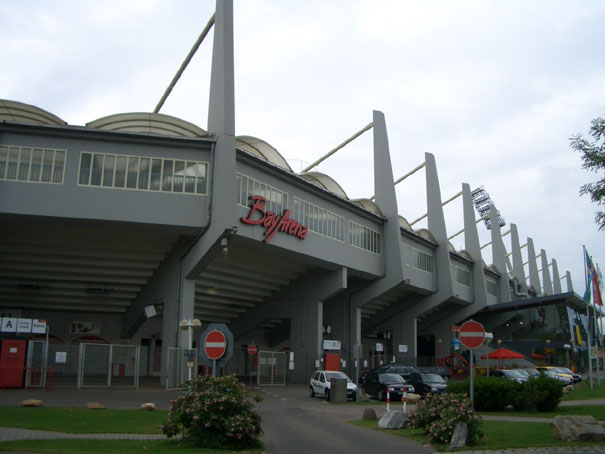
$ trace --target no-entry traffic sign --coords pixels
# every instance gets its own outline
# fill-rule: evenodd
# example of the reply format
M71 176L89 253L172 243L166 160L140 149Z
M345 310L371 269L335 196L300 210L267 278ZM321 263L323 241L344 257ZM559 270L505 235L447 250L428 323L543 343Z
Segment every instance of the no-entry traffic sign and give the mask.
M461 343L465 346L470 349L475 349L481 345L485 338L485 330L482 324L478 322L472 320L466 322L460 326L459 333L459 339Z
M257 352L257 347L254 345L249 345L247 349L248 354L253 355L255 355Z
M217 330L214 330L209 332L206 336L204 343L204 348L205 352L209 359L216 360L220 358L224 355L227 348L227 344L225 336L222 332Z

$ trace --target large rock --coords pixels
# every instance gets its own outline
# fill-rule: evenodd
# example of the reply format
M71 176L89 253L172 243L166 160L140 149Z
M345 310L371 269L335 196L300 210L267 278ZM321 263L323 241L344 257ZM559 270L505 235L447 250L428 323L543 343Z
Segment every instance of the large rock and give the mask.
M405 425L407 421L407 415L401 411L397 411L387 410L383 417L378 421L378 427L382 429L402 429Z
M419 394L413 393L407 393L406 398L407 404L412 405L417 405L421 397Z
M596 419L591 416L584 416L571 415L567 416L556 416L551 424L552 433L554 438L566 441L594 441L601 442L605 441L605 429L599 425Z
M142 405L141 403L140 409L146 411L151 411L155 410L155 404L153 403L143 403Z
M90 402L86 404L86 407L89 409L104 409L105 407L101 404L98 402Z
M362 420L368 420L373 421L377 419L377 416L375 410L372 408L368 408L363 411Z
M450 450L457 448L461 448L465 446L467 438L468 432L468 428L467 424L462 422L458 422L455 427L452 436L449 447Z
M43 406L43 402L41 400L35 399L25 399L27 400L23 400L21 404L24 407L41 407Z

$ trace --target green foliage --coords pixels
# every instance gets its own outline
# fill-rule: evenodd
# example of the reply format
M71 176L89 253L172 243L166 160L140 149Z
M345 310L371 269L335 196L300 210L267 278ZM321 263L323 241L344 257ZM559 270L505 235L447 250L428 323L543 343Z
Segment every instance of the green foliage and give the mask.
M481 430L481 420L476 416L471 403L465 394L438 394L434 395L428 394L424 400L420 401L415 411L410 414L408 419L410 427L423 429L428 435L429 442L436 444L445 444L450 442L452 437L455 426L459 422L467 424L468 430L466 443L471 446L475 445L483 434Z
M213 448L229 448L240 449L252 447L259 445L258 437L262 434L260 415L254 411L250 395L241 382L234 376L213 377L209 376L200 376L185 384L187 391L172 401L168 418L165 424L161 426L162 432L170 438L183 432L186 439L200 447Z
M476 376L474 382L474 408L478 411L501 411L511 404L516 411L530 411L535 410L541 412L554 411L562 399L562 385L560 381L543 376L521 383L501 378ZM463 392L467 393L470 389L470 380L468 379L463 382L448 383L447 391L457 393Z
M594 142L584 139L579 133L570 138L570 147L581 154L583 162L582 168L597 173L605 169L605 118L598 117L591 122L590 134L594 140ZM605 205L605 177L601 177L598 181L581 186L580 191L581 195L588 194L593 202L600 206ZM599 230L605 230L605 212L601 211L596 213L595 219L595 223L599 226Z

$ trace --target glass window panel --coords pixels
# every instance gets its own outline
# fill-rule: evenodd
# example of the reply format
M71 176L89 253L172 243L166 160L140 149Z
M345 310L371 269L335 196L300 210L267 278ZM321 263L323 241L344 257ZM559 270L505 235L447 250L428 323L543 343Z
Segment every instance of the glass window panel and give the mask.
M116 160L115 169L114 187L121 188L125 187L126 177L127 161L127 157L123 156L117 156Z
M65 163L65 159L66 151L55 150L55 156L53 172L53 183L63 183L63 178Z
M104 156L99 154L94 154L92 160L92 165L90 183L92 185L97 185L97 186L101 184L102 173L103 169Z
M8 147L0 146L0 179L1 179L5 178L7 166L8 156Z
M196 184L196 193L201 194L205 194L206 192L206 178L204 177L197 177Z
M19 149L14 147L10 147L9 152L7 174L6 179L17 179L17 169L19 157Z
M126 184L127 188L136 189L137 185L138 175L138 167L139 161L138 157L129 157L128 160L127 181Z
M19 172L18 179L26 181L29 176L29 168L31 157L31 148L22 148L20 155L19 168Z
M160 187L162 168L162 159L153 159L151 169L151 176L150 189L155 191L159 191Z
M184 177L185 161L175 161L174 166L174 182L173 191L180 193L184 192Z
M162 186L162 191L166 191L171 192L172 190L173 174L173 160L164 160L163 163Z
M52 178L52 169L54 158L54 154L53 150L49 150L45 149L43 155L42 176L41 181L46 182L51 182Z
M106 155L105 157L104 164L103 181L102 185L105 187L113 187L113 181L115 162L115 156L111 155Z
M79 180L79 184L86 185L90 184L90 175L92 159L92 153L81 153L80 170Z
M30 176L29 181L40 181L42 163L43 149L34 149L32 153L32 157L30 171ZM0 156L0 162L2 160Z
M140 158L139 163L138 187L138 189L145 190L149 190L149 182L150 162L150 158Z

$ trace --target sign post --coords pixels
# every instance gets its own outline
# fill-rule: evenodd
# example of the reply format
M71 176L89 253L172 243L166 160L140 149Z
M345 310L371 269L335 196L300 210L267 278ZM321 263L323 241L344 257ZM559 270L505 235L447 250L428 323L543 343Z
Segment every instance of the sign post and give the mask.
M226 351L227 344L225 336L221 331L217 330L211 330L206 336L204 343L204 350L208 358L213 361L213 377L216 376L216 361L224 355Z
M485 330L482 324L473 320L469 320L461 325L459 331L459 339L462 344L470 350L470 396L471 402L474 402L474 357L473 350L482 345L485 338Z
M251 356L250 361L250 374L249 372L250 378L250 385L252 385L252 377L253 367L254 357L257 353L257 349L256 345L252 344L250 344L247 349L248 354Z

